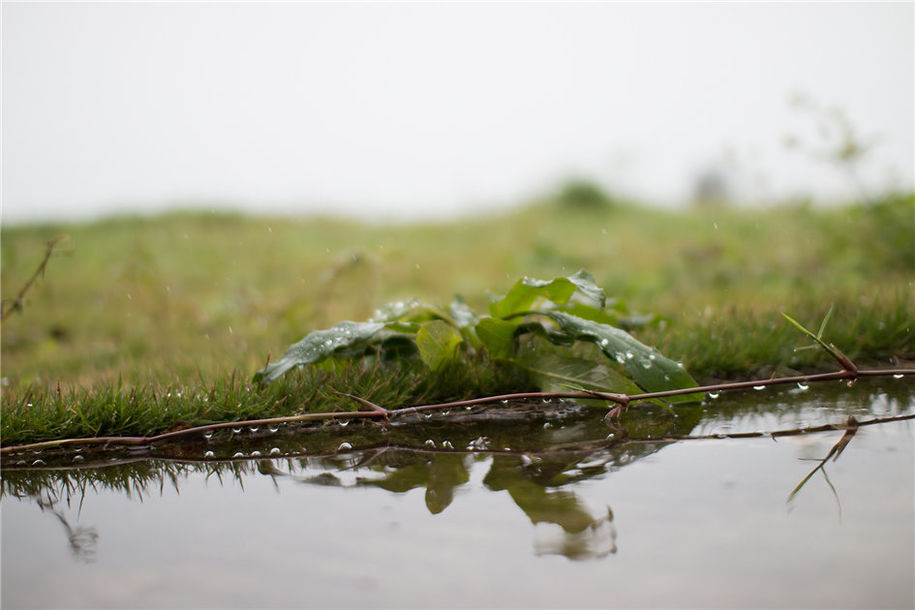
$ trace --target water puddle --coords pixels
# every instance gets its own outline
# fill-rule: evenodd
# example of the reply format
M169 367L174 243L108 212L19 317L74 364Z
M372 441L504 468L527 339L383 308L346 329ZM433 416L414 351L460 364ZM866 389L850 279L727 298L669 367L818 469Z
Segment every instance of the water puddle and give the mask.
M915 491L914 420L871 422L915 413L915 385L888 379L777 390L724 394L693 407L627 416L624 429L609 427L598 412L571 408L553 409L549 417L502 418L457 424L438 420L384 428L357 422L330 430L231 430L159 451L153 458L123 454L21 455L5 461L2 476L2 602L4 607L798 607L911 607L915 602Z

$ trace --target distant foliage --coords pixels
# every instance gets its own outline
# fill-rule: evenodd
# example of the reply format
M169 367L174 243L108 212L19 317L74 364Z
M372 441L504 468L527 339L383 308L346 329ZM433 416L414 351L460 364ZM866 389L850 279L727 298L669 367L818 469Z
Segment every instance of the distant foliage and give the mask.
M612 207L613 200L600 185L592 181L584 179L574 179L566 182L561 188L558 197L558 204L572 208L597 210Z

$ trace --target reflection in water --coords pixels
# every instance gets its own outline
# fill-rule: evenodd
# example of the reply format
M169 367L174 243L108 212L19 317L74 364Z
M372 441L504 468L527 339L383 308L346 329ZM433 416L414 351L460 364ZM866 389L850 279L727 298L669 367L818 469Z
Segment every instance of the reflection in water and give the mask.
M140 500L151 492L162 492L193 476L243 486L247 477L264 476L295 484L351 489L375 489L398 495L422 488L427 511L434 516L446 512L474 479L482 482L471 491L486 490L507 495L533 526L534 555L559 555L576 560L601 558L617 553L616 526L608 498L584 498L582 482L602 478L659 451L685 435L719 437L724 429L733 438L745 430L767 429L775 440L774 425L786 423L833 421L840 411L847 418L842 437L790 494L789 502L795 499L808 481L831 459L835 460L853 440L860 422L850 414L898 415L911 412L910 392L897 390L896 399L878 391L868 400L848 400L846 405L829 411L818 404L800 408L789 400L762 408L751 398L729 412L723 407L713 414L701 406L679 408L673 416L665 412L634 412L624 420L624 431L609 432L598 412L575 412L562 421L530 421L480 425L425 426L418 430L379 430L354 424L346 429L345 452L341 448L341 430L280 435L246 441L242 439L215 439L163 448L160 459L100 457L98 462L81 455L77 465L17 470L17 462L4 463L1 494L30 499L63 525L69 546L78 562L93 562L101 535L92 527L73 526L61 506L82 503L94 493L113 492Z
M47 511L54 515L65 528L69 545L75 559L82 563L90 563L95 560L98 538L98 534L95 528L78 526L74 528L70 524L68 520L60 510L55 507L59 501L59 497L52 497L50 490L42 497L34 497L35 502L43 511Z

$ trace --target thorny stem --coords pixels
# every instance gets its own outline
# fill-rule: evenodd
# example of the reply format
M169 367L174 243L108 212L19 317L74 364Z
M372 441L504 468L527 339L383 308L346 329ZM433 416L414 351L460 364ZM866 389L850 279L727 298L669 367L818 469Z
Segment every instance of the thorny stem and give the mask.
M651 444L693 441L759 438L779 438L799 436L842 430L846 431L845 440L849 429L915 419L915 414L904 414L848 423L826 424L814 427L785 429L766 432L762 431L697 435L672 435L647 438L632 438L622 435L598 441L588 441L561 445L539 450L519 450L506 448L468 449L418 446L387 443L355 448L346 452L336 451L325 453L294 453L281 456L286 458L297 457L322 458L338 456L342 453L375 452L365 463L372 460L382 451L407 451L423 454L458 454L479 453L505 455L523 455L531 457L541 457L558 454L578 453L595 451L623 444ZM148 459L147 455L137 455L118 459L109 459L83 462L78 466L53 466L41 470L68 470L131 463ZM165 455L156 458L165 462L206 462L214 460L209 458L172 457ZM247 457L215 458L217 462L271 461L274 457ZM27 470L31 467L8 466L6 470ZM833 450L827 455L827 459L837 453Z
M104 448L121 446L134 447L147 447L159 442L171 440L182 436L226 428L318 420L370 418L383 418L387 420L391 417L412 413L528 399L601 399L617 404L609 413L616 415L633 403L659 398L711 392L716 392L803 382L816 382L847 379L852 380L862 377L909 376L915 375L915 369L877 369L859 370L852 364L852 370L844 369L836 372L738 382L732 382L672 390L631 395L586 390L562 392L529 392L498 395L465 400L406 407L393 410L386 409L362 398L340 392L336 393L356 401L370 410L300 414L300 415L227 422L191 427L146 437L96 437L61 439L22 445L0 447L0 455L30 449L36 450L56 447L100 445Z

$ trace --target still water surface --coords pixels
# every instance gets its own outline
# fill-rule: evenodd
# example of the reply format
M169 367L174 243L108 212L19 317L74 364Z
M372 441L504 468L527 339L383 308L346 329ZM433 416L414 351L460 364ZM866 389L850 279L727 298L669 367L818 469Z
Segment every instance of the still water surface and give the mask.
M2 603L4 608L93 607L817 607L906 608L915 605L915 515L913 419L860 427L837 460L829 462L789 499L794 489L845 434L843 430L776 437L669 441L659 437L780 430L915 413L915 386L909 381L887 379L824 387L729 394L671 415L627 416L624 431L610 429L597 412L568 409L548 419L461 424L415 424L409 430L306 432L222 444L217 438L182 449L183 456L107 463L100 467L27 469L4 463L2 507Z

